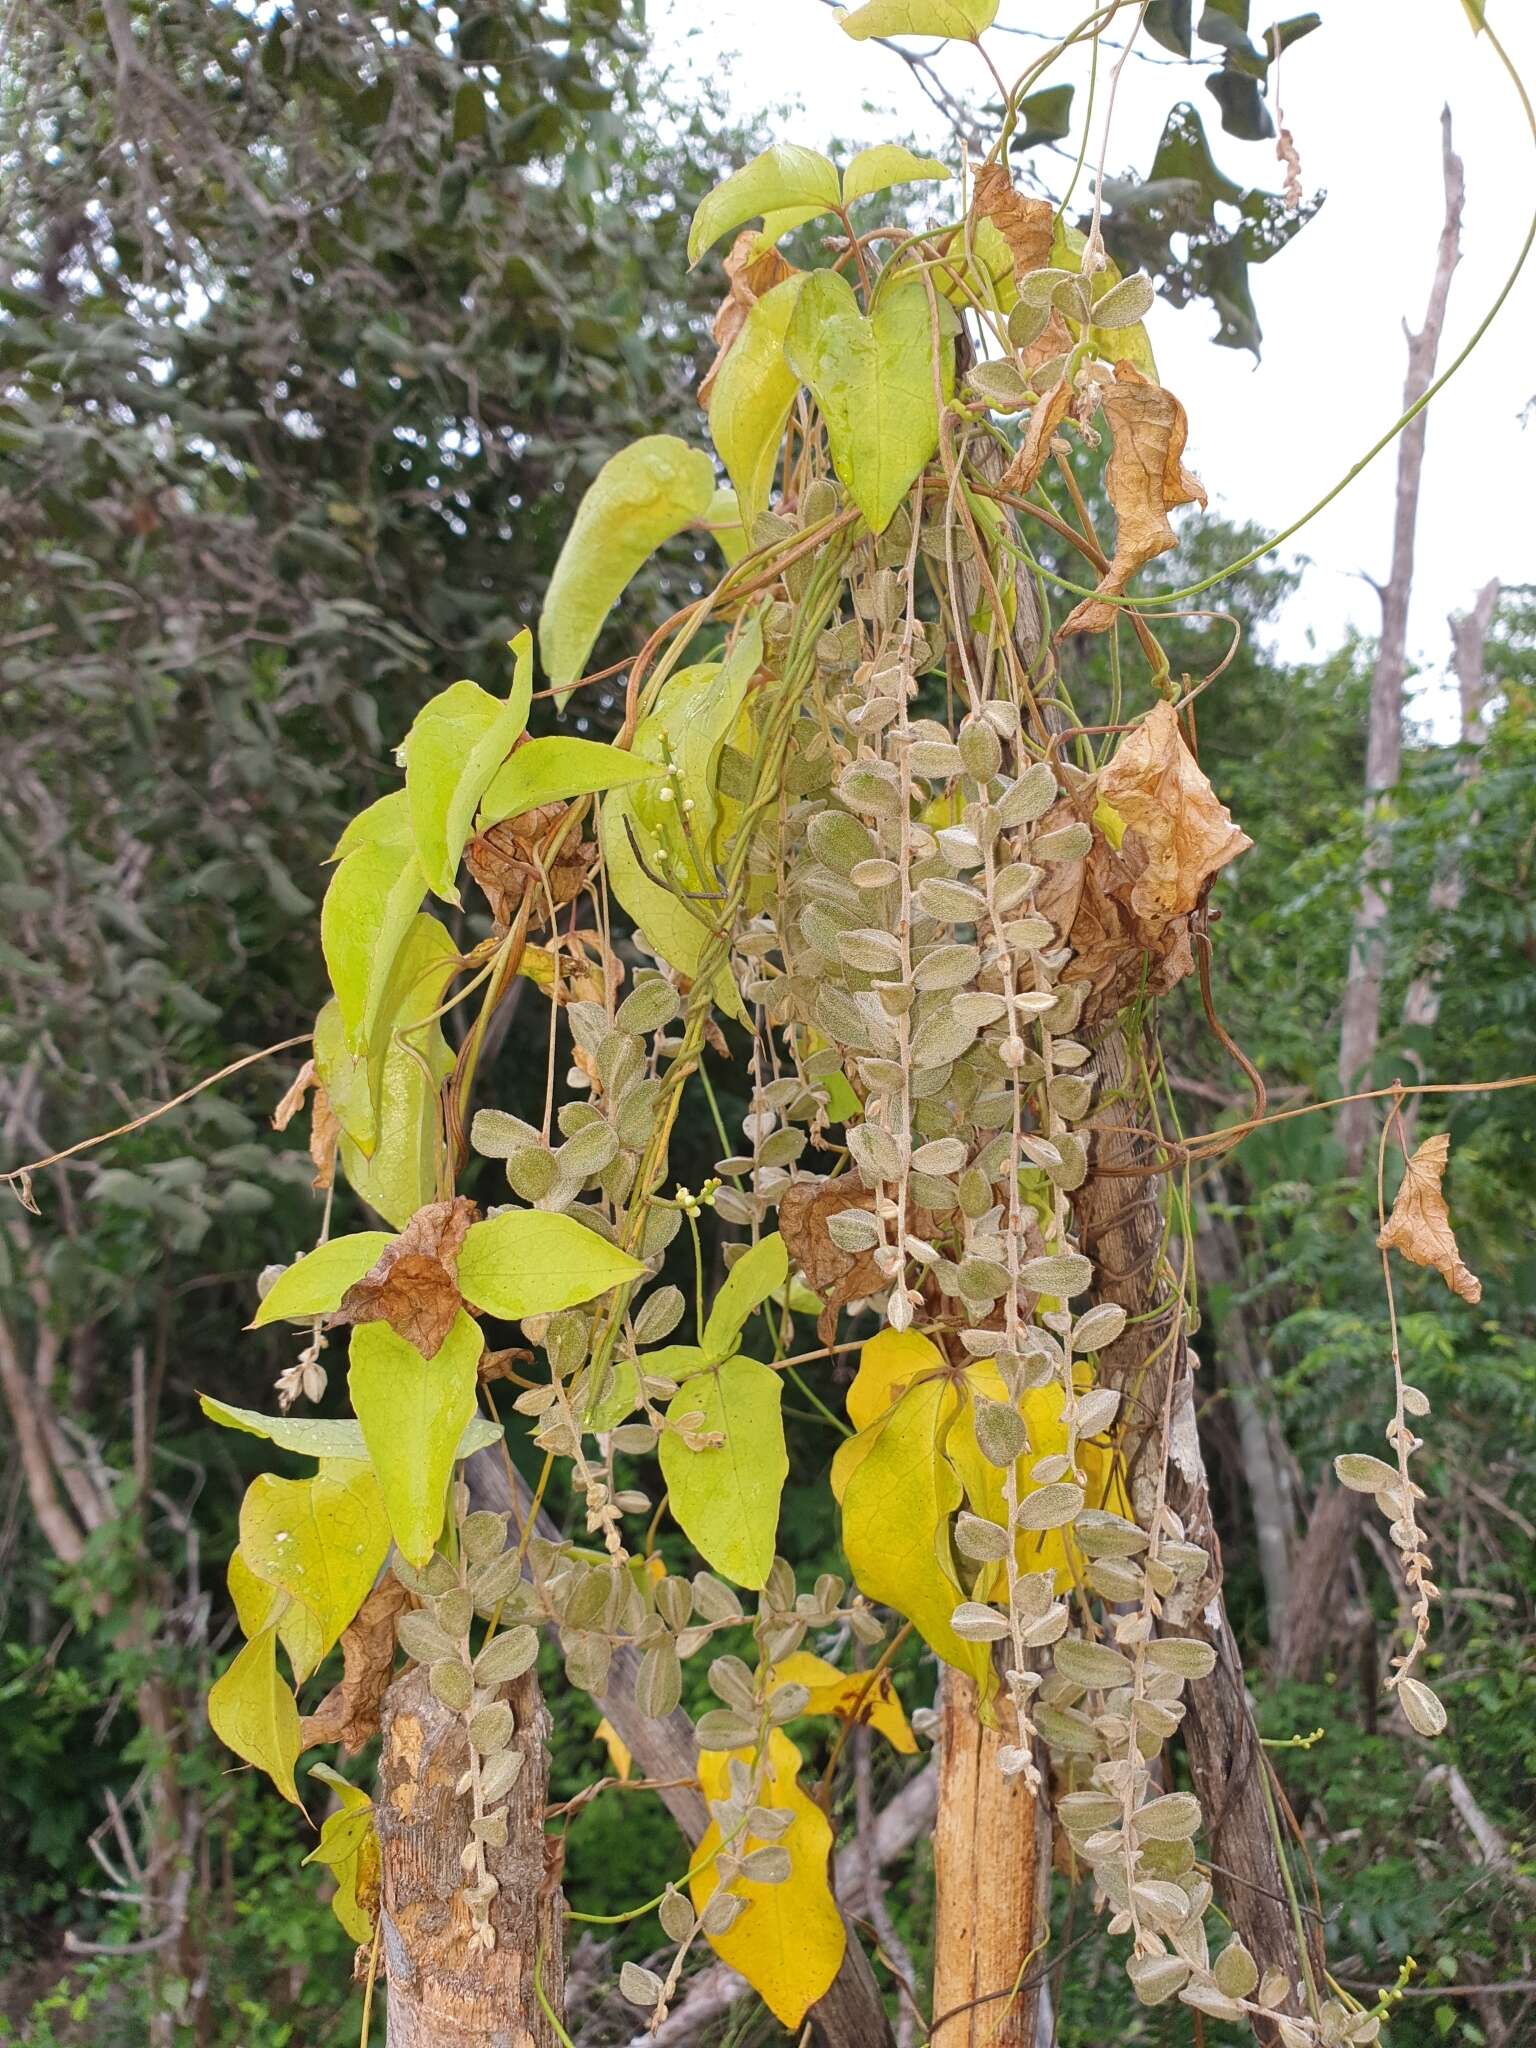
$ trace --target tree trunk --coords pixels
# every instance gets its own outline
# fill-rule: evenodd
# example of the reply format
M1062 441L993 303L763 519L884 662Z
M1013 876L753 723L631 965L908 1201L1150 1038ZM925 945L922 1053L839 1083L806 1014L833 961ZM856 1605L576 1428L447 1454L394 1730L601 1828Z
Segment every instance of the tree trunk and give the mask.
M501 1886L490 1917L498 1939L489 1953L473 1946L460 1855L470 1837L471 1800L455 1790L469 1755L463 1720L436 1701L419 1666L395 1680L385 1698L382 1719L383 1747L376 1815L382 1860L382 1960L388 1988L388 2048L557 2048L559 2036L540 2004L534 1978L556 2016L563 2007L563 1911L557 1847L545 1834L549 1721L533 1672L513 1682L505 1695L518 1724L512 1743L525 1761L506 1803L508 1838L504 1848L487 1850L487 1866Z
M1183 1736L1194 1789L1201 1802L1211 1852L1212 1880L1222 1908L1262 1969L1282 1969L1293 1987L1322 1983L1323 1960L1315 1924L1304 1918L1305 1939L1299 1939L1286 1892L1287 1880L1269 1807L1267 1767L1245 1688L1241 1660L1224 1608L1220 1544L1213 1523L1195 1412L1194 1356L1184 1339L1174 1286L1159 1257L1162 1222L1157 1176L1126 1171L1156 1166L1159 1148L1125 1126L1141 1073L1157 1071L1157 1046L1150 1022L1134 1050L1119 1022L1109 1026L1096 1048L1102 1109L1084 1130L1094 1139L1089 1176L1074 1198L1083 1251L1095 1262L1095 1298L1120 1304L1132 1320L1120 1338L1098 1356L1101 1376L1127 1395L1126 1447L1139 1518L1150 1513L1165 1400L1169 1417L1167 1502L1212 1561L1201 1584L1163 1617L1169 1632L1208 1643L1217 1658L1211 1675L1186 1687ZM1276 2031L1260 2023L1255 2034L1269 2048ZM1304 2012L1304 1997L1292 1997L1284 2009ZM1139 1453L1146 1446L1154 1454L1143 1469Z
M1465 783L1475 779L1478 767L1474 750L1486 736L1486 703L1485 644L1500 594L1500 583L1495 577L1482 587L1468 612L1449 616L1460 709L1460 740L1465 750L1460 770ZM1442 938L1435 934L1429 959L1410 985L1403 1003L1404 1028L1428 1033L1438 1019L1442 970L1446 949ZM1430 892L1430 910L1438 920L1458 909L1465 889L1460 857L1464 836L1453 842ZM1408 1100L1402 1112L1408 1142L1411 1146L1421 1097ZM1467 822L1466 835L1475 829L1475 817Z
M1378 1049L1385 956L1384 930L1390 869L1390 795L1399 780L1407 624L1413 574L1416 526L1428 413L1420 410L1400 436L1392 557L1387 585L1377 587L1384 616L1370 695L1365 776L1365 851L1360 899L1354 921L1341 1020L1339 1079L1341 1094L1361 1087ZM1404 390L1404 411L1418 403L1433 380L1452 276L1460 256L1460 228L1464 196L1463 164L1452 148L1450 110L1441 113L1445 210L1434 278L1422 329L1408 334L1408 367ZM1336 1130L1350 1173L1360 1172L1371 1126L1371 1104L1358 1102L1342 1105Z
M634 1697L638 1658L631 1649L621 1646L612 1657L608 1688L598 1704L646 1777L667 1781L692 1778L698 1768L693 1724L680 1709L656 1720L644 1715ZM894 2048L893 2037L873 1969L854 1928L848 1924L844 1959L836 1980L809 2014L817 2041L825 2048ZM486 1450L468 1460L464 1469L474 1505L525 1517L532 1501L519 1475L515 1498L501 1454ZM690 1847L697 1844L709 1823L702 1794L689 1784L659 1794ZM561 1533L541 1510L537 1533L557 1542Z
M1275 1672L1278 1679L1314 1680L1321 1672L1328 1647L1338 1628L1341 1595L1353 1559L1366 1505L1366 1496L1334 1485L1326 1478L1314 1503L1296 1561L1293 1596L1273 1635L1277 1650Z
M984 1726L973 1681L947 1667L942 1674L936 1822L934 1833L933 2042L936 2048L1034 2048L1044 1964L1040 1951L1048 1907L1051 1860L1050 1823L1047 1803L1000 1769L997 1752L1017 1733L1011 1703L999 1694L999 1726ZM1025 1985L1032 1967L1039 1964L1041 1983Z
M1242 1471L1252 1514L1271 1637L1275 1641L1290 1600L1291 1558L1296 1519L1283 1446L1266 1410L1265 1385L1269 1375L1249 1339L1246 1316L1235 1303L1220 1319L1219 1334L1238 1437ZM1241 1249L1232 1223L1202 1202L1197 1224L1197 1249L1203 1277L1235 1292L1242 1280Z

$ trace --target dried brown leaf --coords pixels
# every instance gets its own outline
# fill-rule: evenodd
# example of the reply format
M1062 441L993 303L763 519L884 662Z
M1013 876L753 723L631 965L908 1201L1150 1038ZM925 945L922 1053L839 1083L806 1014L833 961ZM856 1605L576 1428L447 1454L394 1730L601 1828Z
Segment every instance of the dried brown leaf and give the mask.
M774 246L755 254L762 232L754 227L739 234L724 264L730 286L713 319L711 333L717 345L717 353L698 389L698 403L706 408L713 383L725 358L757 300L794 273L794 268Z
M318 1084L314 1060L306 1060L274 1109L271 1120L274 1131L283 1132L302 1107L310 1088Z
M999 163L988 163L976 173L972 206L972 218L989 218L1007 243L1012 259L1015 280L1046 266L1050 261L1055 213L1049 201L1023 197L1014 187L1007 167Z
M1051 453L1051 441L1057 427L1067 414L1073 398L1073 386L1063 376L1047 395L1035 402L1022 443L1000 481L1000 487L1024 496L1032 489Z
M311 1110L311 1125L308 1151L316 1170L311 1187L318 1191L327 1190L333 1185L337 1151L341 1134L339 1122L323 1083L317 1083Z
M1203 484L1181 463L1189 429L1185 410L1172 393L1145 378L1130 362L1122 361L1115 365L1115 383L1104 387L1102 409L1114 441L1106 472L1106 486L1117 520L1115 553L1096 589L1103 594L1122 594L1138 569L1176 544L1167 512L1189 502L1207 503ZM1058 637L1082 631L1106 631L1114 624L1119 608L1087 598L1076 607L1061 627Z
M783 1192L778 1206L778 1223L786 1248L810 1287L823 1298L824 1306L818 1321L818 1332L825 1345L834 1341L838 1313L847 1303L879 1292L886 1283L871 1252L849 1253L836 1246L827 1231L828 1217L847 1209L873 1210L875 1196L851 1176L830 1179L810 1176L792 1182Z
M1141 919L1153 924L1190 913L1197 907L1212 876L1253 843L1234 822L1182 737L1176 712L1162 700L1123 739L1098 781L1098 794L1139 838L1147 853L1145 872L1134 882L1130 905Z
M396 1620L411 1605L411 1596L391 1572L386 1574L366 1597L359 1611L342 1635L343 1677L300 1724L301 1747L307 1748L323 1742L339 1741L346 1755L356 1755L379 1730L381 1705L394 1669Z
M456 1277L458 1255L466 1234L477 1215L476 1204L463 1196L420 1208L399 1236L386 1246L372 1270L347 1291L333 1317L332 1324L386 1322L428 1360L436 1355L462 1308Z
M563 845L552 867L547 867L547 884L540 874L541 847L569 807L564 803L554 803L497 823L470 841L465 850L465 866L490 903L498 934L509 928L525 896L531 893L530 930L542 930L550 921L550 906L557 910L574 899L585 885L596 860L596 846L579 838Z
M1396 1249L1411 1262L1438 1270L1452 1292L1473 1305L1481 1300L1482 1283L1461 1260L1442 1187L1450 1146L1450 1135L1441 1133L1422 1141L1408 1161L1390 1218L1376 1241L1382 1250Z

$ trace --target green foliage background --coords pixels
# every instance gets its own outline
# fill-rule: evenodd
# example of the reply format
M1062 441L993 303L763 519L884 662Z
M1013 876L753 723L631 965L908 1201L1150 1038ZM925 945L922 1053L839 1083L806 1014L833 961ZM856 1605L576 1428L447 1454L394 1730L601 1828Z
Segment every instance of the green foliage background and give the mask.
M685 232L695 198L754 145L647 75L641 20L616 0L376 12L71 3L19 10L0 90L19 165L0 235L0 523L11 562L0 595L0 1118L8 1164L119 1121L243 1053L308 1028L321 992L318 867L342 820L378 791L390 743L425 697L461 673L497 687L510 633L534 615L574 501L604 456L641 431L694 432L693 388L719 272L686 277ZM286 1068L259 1067L38 1186L46 1218L0 1220L0 1342L23 1379L50 1357L55 1397L107 1511L65 1567L35 1529L14 1458L0 1500L0 1839L0 2030L29 2043L339 2043L357 2038L346 1942L298 1861L303 1826L210 1743L198 1703L231 1635L223 1584L247 1442L200 1424L193 1389L254 1402L287 1357L271 1334L234 1341L262 1267L313 1237L308 1162L266 1122ZM1299 1119L1252 1137L1205 1190L1237 1247L1236 1271L1204 1298L1204 1414L1233 1604L1268 1735L1325 1734L1275 1759L1310 1848L1336 1966L1354 1988L1391 1981L1409 1953L1432 1985L1530 1975L1536 1847L1536 1184L1528 1094L1447 1097L1422 1122L1453 1133L1451 1195L1464 1253L1487 1283L1479 1309L1452 1301L1432 1274L1401 1280L1406 1368L1435 1404L1423 1463L1444 1602L1429 1671L1453 1718L1434 1759L1385 1713L1375 1682L1397 1624L1389 1578L1364 1547L1319 1681L1278 1687L1234 1410L1233 1317L1264 1362L1257 1397L1304 1516L1336 1449L1374 1447L1389 1406L1373 1191L1343 1176L1326 1117ZM1261 567L1225 588L1243 646L1199 706L1203 763L1256 846L1219 890L1216 1003L1278 1102L1329 1096L1357 873L1368 647L1354 642L1302 667L1273 659L1265 636L1290 572ZM1507 592L1490 637L1491 725L1470 777L1455 746L1415 744L1394 817L1389 1019L1417 971L1438 974L1442 1006L1429 1034L1388 1033L1379 1072L1477 1081L1536 1070L1536 591ZM63 1937L121 1945L141 1924L89 1847L114 1799L167 1770L178 1788L195 1875L187 1937L172 1955L71 1956ZM644 1795L596 1800L570 1827L568 1881L585 1911L621 1912L678 1871L674 1834ZM1184 2016L1135 2008L1107 1944L1075 1950L1060 2042L1173 2042ZM1165 1037L1187 1128L1241 1117L1243 1085L1185 990L1168 1004ZM794 1420L785 1538L798 1560L840 1563L821 1469L835 1439L810 1411ZM487 1099L527 1108L543 1033L526 992L487 1078ZM1475 1999L1407 1999L1393 2041L1497 2041ZM1510 1844L1515 1873L1481 1866L1429 1764L1453 1762ZM654 621L693 587L702 563L678 543L634 587L629 615ZM557 1714L556 1797L576 1791L598 1764L587 1701ZM892 1911L922 1964L930 1875L922 1846L891 1881ZM1212 520L1189 529L1172 576L1193 581L1257 538ZM1096 646L1068 666L1085 723L1112 715L1113 683ZM1227 628L1179 624L1170 638L1175 673L1212 667ZM719 1152L701 1104L679 1139L677 1175L697 1186ZM933 1670L909 1649L897 1672L909 1708L932 1697ZM1429 903L1449 850L1466 878L1454 911ZM728 1126L745 1111L740 1073L713 1066ZM734 2043L777 2037L760 2011L731 2022ZM150 1683L170 1712L157 1735L138 1710ZM1500 2001L1514 2043L1536 2002ZM1062 1943L1085 1931L1062 1896ZM613 1953L645 1953L644 1922Z

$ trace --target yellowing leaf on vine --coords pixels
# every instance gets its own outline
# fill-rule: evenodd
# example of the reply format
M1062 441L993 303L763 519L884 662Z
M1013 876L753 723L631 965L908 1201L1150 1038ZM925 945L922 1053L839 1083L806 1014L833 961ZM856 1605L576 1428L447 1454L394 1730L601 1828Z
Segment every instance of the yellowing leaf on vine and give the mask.
M370 1795L327 1766L315 1765L310 1772L335 1790L341 1805L323 1821L318 1845L303 1860L304 1864L320 1864L331 1870L336 1887L331 1900L332 1911L352 1941L362 1943L371 1939L378 1910L380 1886L380 1854Z
M208 1717L215 1735L238 1756L266 1772L285 1799L300 1806L293 1769L300 1751L299 1717L292 1692L281 1682L276 1665L277 1627L269 1625L247 1642L208 1694Z
M451 937L437 918L418 914L404 937L367 1052L368 1141L357 1135L347 1116L337 1111L342 1125L341 1162L347 1180L362 1199L400 1230L436 1193L440 1152L444 1144L438 1090L453 1066L453 1053L434 1014L460 958ZM316 1030L316 1065L323 1078L331 1072L332 1037L323 1011ZM354 1091L346 1100L361 1116L356 1079L343 1071L343 1082Z
M691 226L688 246L689 266L696 265L709 248L752 218L791 209L800 211L801 221L837 208L840 201L839 176L830 160L816 151L789 144L774 144L716 186L699 205Z
M382 1493L393 1539L408 1562L420 1567L432 1553L442 1526L448 1484L465 1427L475 1410L478 1364L484 1346L479 1327L468 1314L461 1312L437 1356L430 1363L383 1322L355 1327L350 1344L349 1392Z
M602 1742L607 1752L614 1776L626 1781L631 1777L633 1763L632 1755L609 1720L605 1717L599 1721L593 1739Z
M916 1754L918 1746L887 1668L874 1675L869 1672L844 1673L825 1659L801 1650L775 1664L772 1675L774 1684L793 1683L805 1686L811 1695L805 1713L866 1723L902 1754Z
M417 715L401 747L414 841L430 888L446 901L457 906L461 900L454 879L482 795L526 726L532 693L532 638L525 628L512 643L515 667L512 689L505 703L470 681L457 681L428 702Z
M255 1329L278 1319L306 1321L335 1309L348 1288L368 1272L390 1240L388 1232L369 1231L348 1234L319 1245L280 1273L261 1301L249 1327Z
M885 1420L874 1426L872 1443L846 1481L842 1501L843 1546L856 1583L869 1600L892 1607L908 1618L943 1661L973 1678L985 1701L995 1684L990 1655L984 1644L962 1640L951 1627L951 1615L962 1598L949 1547L948 1524L963 1495L960 1479L945 1452L945 1440L954 1417L956 1394L945 1381L935 1379L912 1386Z
M621 748L575 737L555 736L533 740L516 749L495 775L483 796L477 826L481 831L502 820L570 797L656 778L659 767Z
M368 1455L360 1425L353 1419L332 1419L290 1415L268 1416L200 1394L201 1411L215 1423L271 1441L281 1449L322 1460L366 1461ZM467 1424L458 1455L462 1458L499 1440L503 1433L500 1425L478 1415Z
M241 1507L239 1554L253 1576L285 1592L310 1613L319 1626L319 1639L298 1650L285 1638L285 1647L295 1659L295 1679L302 1684L350 1623L371 1588L389 1548L390 1528L378 1479L367 1465L332 1464L311 1479L291 1480L268 1474L253 1479Z
M827 1876L833 1834L825 1816L799 1784L800 1755L787 1736L775 1728L770 1734L767 1767L757 1792L756 1805L792 1814L786 1830L772 1839L789 1854L790 1873L780 1884L759 1883L742 1874L728 1888L749 1904L725 1934L706 1937L719 1958L745 1978L783 2026L793 2033L836 1978L844 1957L847 1933ZM745 1834L727 1844L713 1820L699 1843L689 1887L695 1909L700 1912L721 1886L715 1858L723 1847L742 1858L768 1842ZM733 1759L753 1769L756 1752L701 1752L698 1774L706 1799L718 1802L731 1796L729 1766Z
M551 1313L584 1303L620 1284L638 1277L644 1269L639 1262L570 1216L551 1212L509 1209L469 1228L459 1255L458 1280L463 1298L475 1307L506 1320Z
M942 298L933 305L921 285L897 282L877 293L872 315L862 314L851 284L838 272L811 272L799 296L786 338L786 355L792 369L813 393L826 425L833 465L874 533L883 532L914 482L938 448L940 392L946 402L953 390L955 315Z
M755 1361L738 1355L710 1365L683 1381L666 1411L669 1427L660 1439L659 1457L673 1518L712 1568L737 1584L756 1590L765 1586L774 1558L780 1498L788 1467L781 1410L782 1390L778 1373ZM651 1368L676 1377L675 1367L661 1362L691 1347L647 1354Z
M861 1348L858 1369L846 1392L845 1403L850 1420L860 1432L872 1425L898 1402L915 1380L944 1368L944 1357L930 1339L914 1331L900 1332L885 1328Z
M1441 1133L1422 1141L1408 1161L1392 1212L1376 1243L1384 1250L1395 1248L1411 1262L1438 1270L1452 1292L1473 1305L1481 1300L1482 1284L1461 1259L1442 1186L1450 1148L1450 1135Z
M396 789L375 800L349 822L328 858L329 862L337 862L359 847L371 844L389 844L410 845L412 837L409 803L404 789Z
M840 18L843 31L856 40L890 36L936 36L974 41L995 19L999 0L868 0Z
M784 428L800 382L785 357L785 338L807 273L798 271L764 293L750 309L728 352L720 359L707 395L709 426L714 445L734 484L746 530L769 508Z
M937 158L920 156L901 144L884 144L861 151L851 160L843 174L843 198L846 206L858 199L903 183L947 180L953 175L949 167Z
M710 1358L722 1358L734 1351L748 1318L784 1285L788 1276L788 1256L781 1234L775 1230L747 1250L732 1266L709 1311L701 1346Z
M745 558L751 547L736 490L727 486L721 486L716 489L706 514L704 522L728 567L732 567Z
M578 507L549 584L539 622L539 645L544 668L558 690L576 682L612 605L655 548L706 514L715 489L715 472L707 454L669 435L652 435L633 443L605 462Z
M349 1047L358 1052L368 1044L379 1016L399 948L418 911L428 881L413 843L382 839L358 845L344 856L329 882L321 909L321 942L331 983L338 1001Z

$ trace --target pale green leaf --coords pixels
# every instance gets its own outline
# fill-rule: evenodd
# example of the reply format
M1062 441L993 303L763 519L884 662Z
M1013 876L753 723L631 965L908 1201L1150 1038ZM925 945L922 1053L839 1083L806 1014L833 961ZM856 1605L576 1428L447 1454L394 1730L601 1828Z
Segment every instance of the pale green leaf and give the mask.
M374 1930L374 1913L362 1904L360 1894L377 1899L380 1854L370 1795L321 1763L311 1767L310 1774L335 1789L341 1806L323 1820L319 1843L302 1862L329 1867L336 1881L331 1901L332 1911L350 1938L359 1944L370 1940Z
M464 1299L487 1313L509 1320L551 1313L580 1304L642 1274L642 1264L567 1214L510 1209L471 1226L460 1251L457 1278Z
M914 285L898 285L877 295L873 317L862 316L852 286L838 272L812 272L800 294L786 339L786 354L791 366L812 391L826 424L834 467L874 532L881 533L938 447L939 420L933 360L932 314L927 293ZM939 300L939 384L946 401L954 388L954 349L947 337L956 325L952 310Z
M735 1348L749 1316L783 1286L788 1276L788 1256L781 1234L775 1230L749 1249L732 1267L710 1309L702 1339L703 1350L712 1358L723 1358Z
M783 433L800 382L785 357L784 339L808 273L798 272L767 291L753 304L737 337L720 364L709 393L708 418L713 442L734 484L747 530L769 506Z
M617 747L575 737L557 736L537 739L516 750L493 778L482 799L480 829L538 807L579 795L655 778L660 772L659 765Z
M236 1755L267 1772L284 1798L300 1806L293 1770L301 1747L299 1715L293 1695L280 1680L276 1664L277 1629L271 1625L246 1644L208 1694L208 1716L214 1732Z
M387 1232L369 1231L344 1235L321 1244L284 1270L266 1293L248 1327L256 1328L277 1320L307 1321L336 1309L347 1290L370 1270L391 1238Z
M836 209L840 198L838 174L829 159L815 151L788 144L774 144L714 188L699 206L691 226L688 247L689 264L694 266L712 245L754 217L791 209L802 210L801 219Z
M483 1348L482 1333L472 1317L461 1311L438 1354L429 1362L385 1322L359 1325L352 1332L348 1389L383 1496L395 1542L408 1562L419 1567L431 1555L444 1519L447 1487L463 1435L475 1408L478 1364Z
M999 0L865 0L865 4L840 17L843 30L855 40L904 35L933 36L974 41L995 20Z
M773 1563L780 1498L788 1467L781 1411L782 1390L778 1374L760 1363L738 1355L687 1378L668 1406L669 1423L700 1413L704 1419L690 1429L724 1437L719 1448L694 1450L671 1428L660 1439L660 1461L673 1518L712 1568L736 1583L756 1590L764 1586ZM648 1354L647 1368L667 1372L666 1353Z
M539 621L539 644L544 667L557 690L577 681L608 612L629 581L655 549L679 531L706 516L715 488L715 473L708 455L670 435L653 435L638 440L605 463L580 503L554 570Z
M828 210L824 205L814 204L777 209L763 215L761 235L763 244L771 246L812 219L818 218Z
M316 1669L326 1650L321 1622L308 1608L296 1602L290 1593L255 1575L237 1547L231 1554L226 1576L228 1587L243 1634L251 1640L271 1624L275 1624L279 1642L286 1653L297 1680Z
M850 205L858 198L884 190L901 183L946 180L952 176L950 169L939 159L918 155L900 144L884 144L861 151L851 161L843 174L843 196L845 205Z
M359 847L372 844L393 843L408 845L412 838L409 804L405 791L398 789L378 798L349 822L328 858L330 862L337 862Z
M458 681L432 699L417 716L401 748L416 849L431 889L454 906L461 900L454 880L478 803L526 725L532 690L532 637L525 629L514 641L515 677L508 701L500 701L471 681Z
M371 1086L367 1054L354 1053L348 1045L339 1003L331 996L317 1016L311 1049L316 1071L341 1130L368 1157L376 1145L376 1112Z
M1486 0L1460 0L1475 35L1482 33L1486 25Z
M352 1050L361 1050L369 1041L381 1009L399 947L417 912L428 882L413 844L389 840L361 844L345 855L333 874L322 904L321 937L327 968Z
M390 1528L378 1479L366 1466L350 1466L297 1481L261 1474L249 1486L240 1513L240 1554L253 1575L286 1592L312 1614L320 1628L319 1644L311 1647L312 1660L307 1666L295 1659L295 1677L301 1684L340 1637L368 1593L389 1549Z
M460 957L449 934L434 917L418 914L403 940L366 1055L372 1144L365 1148L339 1107L337 1113L343 1129L340 1159L348 1181L360 1197L398 1229L437 1192L438 1161L442 1137L438 1089L453 1067L454 1056L434 1015ZM330 1074L339 1067L317 1025L315 1052L317 1070L329 1089ZM356 1112L356 1071L341 1069L350 1092L344 1100Z
M266 1415L200 1394L201 1411L215 1423L271 1441L280 1449L319 1459L367 1461L368 1453L360 1424L355 1420ZM456 1454L462 1459L500 1439L503 1433L501 1425L477 1415L466 1426Z

